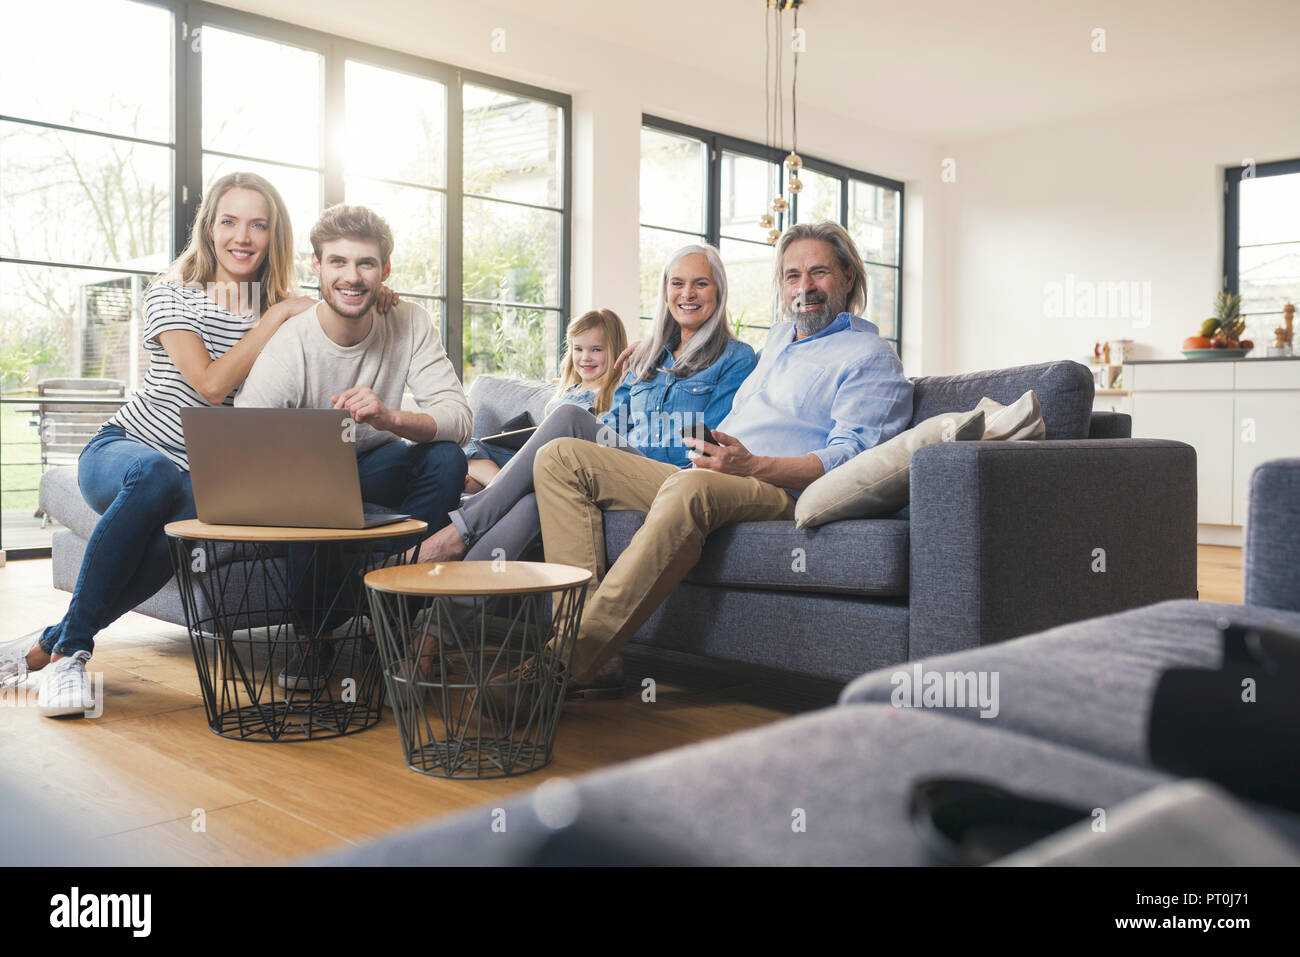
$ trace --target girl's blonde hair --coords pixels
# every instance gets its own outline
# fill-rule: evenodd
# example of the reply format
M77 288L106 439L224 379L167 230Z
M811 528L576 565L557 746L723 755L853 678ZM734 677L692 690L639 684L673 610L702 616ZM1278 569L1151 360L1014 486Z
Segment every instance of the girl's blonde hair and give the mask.
M169 268L162 280L188 286L198 285L205 287L217 278L217 260L212 234L220 198L233 187L252 190L263 196L267 203L269 242L266 256L256 280L260 285L261 312L297 293L294 271L292 227L286 204L276 189L265 178L251 172L234 172L221 177L212 184L199 206L186 248Z
M627 344L625 328L620 318L612 310L602 309L587 312L571 321L566 330L566 350L561 366L561 379L558 394L563 394L569 387L582 381L573 361L573 350L572 343L574 336L593 329L599 329L604 335L608 359L606 370L599 383L593 410L598 415L607 412L611 407L614 392L622 378L615 366L617 358L625 349Z

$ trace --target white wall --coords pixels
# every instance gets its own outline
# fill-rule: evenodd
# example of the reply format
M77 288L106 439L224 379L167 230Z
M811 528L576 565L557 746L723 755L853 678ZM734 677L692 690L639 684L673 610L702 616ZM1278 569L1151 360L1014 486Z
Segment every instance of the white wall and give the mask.
M1210 314L1222 271L1223 169L1249 158L1259 162L1300 157L1300 88L1213 100L954 145L943 152L957 160L957 182L945 184L947 231L942 247L947 340L938 360L946 371L964 371L1058 358L1082 358L1099 339L1134 338L1140 358L1177 358L1183 339L1197 333L1200 322ZM1126 317L1052 318L1045 314L1045 285L1055 282L1064 286L1071 275L1077 296L1082 282L1149 282L1151 310ZM1257 349L1264 349L1263 336L1256 334Z
M369 0L361 17L355 4L340 6L306 0L228 0L228 4L319 30L572 94L574 98L574 224L572 269L575 311L598 305L612 308L628 321L638 315L638 197L640 116L644 112L759 142L764 136L761 48L754 50L754 71L745 79L708 72L706 63L699 70L665 69L650 50L638 48L636 36L623 43L599 43L565 28L561 17L531 19L484 4L435 5L391 0ZM854 118L854 102L844 101L820 110L804 103L799 116L801 150L834 162L904 181L906 190L903 294L904 362L910 375L934 371L940 360L941 274L938 267L940 200L936 194L941 153L937 148L903 136L869 128ZM492 30L505 28L506 52L492 52Z

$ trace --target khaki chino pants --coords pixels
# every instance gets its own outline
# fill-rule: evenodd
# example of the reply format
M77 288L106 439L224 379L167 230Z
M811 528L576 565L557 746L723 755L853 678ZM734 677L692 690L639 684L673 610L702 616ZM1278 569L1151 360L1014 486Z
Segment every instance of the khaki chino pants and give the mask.
M789 520L794 514L795 501L785 490L757 479L728 475L705 469L683 469L576 438L559 438L540 449L534 464L534 484L538 501L546 561L582 567L594 573L571 664L573 679L584 683L627 642L699 560L707 534L731 522ZM606 568L603 510L631 509L647 513L645 522L611 569Z

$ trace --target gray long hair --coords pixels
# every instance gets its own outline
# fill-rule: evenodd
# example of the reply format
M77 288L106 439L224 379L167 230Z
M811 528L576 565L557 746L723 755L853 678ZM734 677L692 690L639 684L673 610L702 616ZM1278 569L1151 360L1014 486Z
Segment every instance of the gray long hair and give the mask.
M798 224L788 227L781 236L776 248L774 279L774 292L782 313L782 319L789 319L785 314L783 265L785 253L793 242L805 239L813 239L829 244L834 251L839 266L847 274L851 273L855 276L846 296L846 310L856 316L862 316L867 304L867 284L863 260L852 238L842 226L831 221L824 220L819 222Z
M718 250L711 245L691 244L678 249L669 257L662 271L653 329L650 335L642 340L630 359L629 370L639 382L651 379L660 371L660 358L665 347L680 335L680 325L672 316L668 306L668 284L671 271L678 261L688 255L702 254L709 263L717 293L717 305L713 313L689 340L671 370L678 378L690 377L712 366L722 355L733 336L727 320L727 282L725 270Z

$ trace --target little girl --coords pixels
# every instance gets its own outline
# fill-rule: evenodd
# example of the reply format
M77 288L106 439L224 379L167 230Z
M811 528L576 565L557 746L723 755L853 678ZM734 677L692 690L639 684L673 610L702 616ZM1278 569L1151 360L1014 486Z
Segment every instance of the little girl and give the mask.
M544 413L548 415L566 401L581 405L599 416L609 410L614 392L621 380L614 367L614 360L626 347L626 334L621 320L611 310L592 310L571 321L566 334L568 345L561 367L560 385L557 394L547 405Z
M545 407L546 417L565 404L575 404L598 416L610 410L614 393L622 378L614 366L615 359L626 349L626 335L622 321L613 311L605 309L590 311L571 321L566 331L567 349L561 364L559 386L556 394ZM490 483L500 469L516 452L492 446L490 458L471 458L466 492L477 492ZM486 455L480 444L477 455Z

